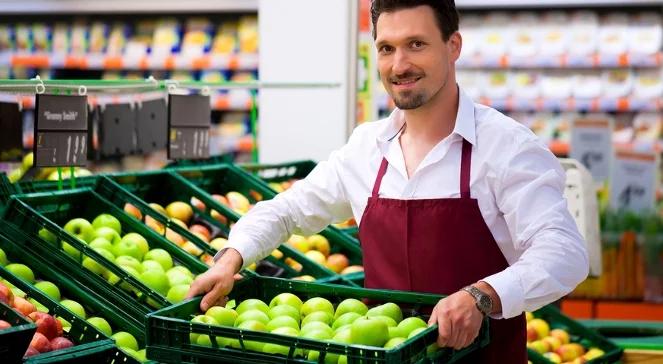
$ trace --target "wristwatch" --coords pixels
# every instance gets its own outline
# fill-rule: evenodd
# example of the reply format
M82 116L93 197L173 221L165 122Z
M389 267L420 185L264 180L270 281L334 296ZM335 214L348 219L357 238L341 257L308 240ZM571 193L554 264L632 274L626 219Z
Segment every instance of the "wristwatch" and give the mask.
M485 316L490 314L492 312L493 304L492 300L490 296L479 289L473 286L469 285L461 289L466 292L467 292L475 298L476 302L476 306L481 313Z

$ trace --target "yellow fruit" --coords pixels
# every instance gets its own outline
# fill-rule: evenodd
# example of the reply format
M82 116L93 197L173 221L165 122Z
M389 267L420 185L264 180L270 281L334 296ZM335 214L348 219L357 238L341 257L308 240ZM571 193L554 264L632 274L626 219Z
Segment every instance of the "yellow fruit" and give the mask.
M320 265L325 265L326 261L324 254L316 250L311 250L305 253L306 257Z
M166 208L167 215L171 218L175 218L180 220L186 224L189 222L193 215L193 211L192 207L188 204L184 202L180 201L176 201L169 204Z
M303 276L294 277L293 280L297 280L304 281L312 282L315 281L315 278L309 275L301 275Z
M294 247L296 249L304 253L305 253L310 250L311 250L311 246L308 240L304 236L298 235L293 234L288 241L288 243Z
M322 235L316 234L308 237L309 244L311 248L320 252L326 257L330 255L330 245L328 240Z
M275 258L279 260L283 258L284 255L283 254L280 250L276 249L272 251L271 255Z

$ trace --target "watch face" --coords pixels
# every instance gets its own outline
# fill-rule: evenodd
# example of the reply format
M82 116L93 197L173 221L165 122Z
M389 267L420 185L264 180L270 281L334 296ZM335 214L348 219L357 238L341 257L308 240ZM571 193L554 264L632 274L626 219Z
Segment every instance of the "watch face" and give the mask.
M484 310L485 311L492 309L491 301L489 297L488 296L484 296L482 295L479 300L478 303Z

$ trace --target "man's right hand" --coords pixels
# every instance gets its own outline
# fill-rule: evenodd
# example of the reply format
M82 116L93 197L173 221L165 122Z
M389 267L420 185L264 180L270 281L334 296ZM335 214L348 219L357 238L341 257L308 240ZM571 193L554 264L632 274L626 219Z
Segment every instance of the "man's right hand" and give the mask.
M191 285L187 294L187 298L205 294L200 304L200 308L204 313L211 307L217 305L225 306L227 300L227 296L233 288L234 281L238 278L236 274L240 269L242 265L242 257L235 249L229 248L221 257L208 271L198 276Z

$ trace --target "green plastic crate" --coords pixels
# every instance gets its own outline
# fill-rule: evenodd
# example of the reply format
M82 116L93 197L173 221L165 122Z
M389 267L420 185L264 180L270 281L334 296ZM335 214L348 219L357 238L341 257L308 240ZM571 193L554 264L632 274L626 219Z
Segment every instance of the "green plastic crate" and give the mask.
M623 349L646 350L652 350L663 351L663 322L655 321L612 320L581 320L582 324L597 331Z
M25 245L14 243L15 239L20 232L12 231L13 240L0 235L0 248L7 254L8 260L12 263L19 263L24 264L31 268L38 280L47 280L57 285L64 299L72 299L82 304L86 309L88 316L100 316L107 319L115 331L125 331L131 333L137 340L142 348L145 344L145 323L143 317L134 317L131 312L127 312L121 307L121 303L114 299L117 295L109 294L108 289L101 289L97 286L90 285L85 282L77 282L75 278L67 273L67 265L54 265L52 261L38 252L34 252L26 249ZM5 223L0 223L0 229L8 230L14 228ZM5 278L5 275L11 275L0 266L0 277ZM37 288L26 282L33 290Z
M59 191L59 182L50 180L35 180L33 181L21 181L14 185L17 194L23 194L41 192ZM70 179L66 179L62 181L62 190L69 190L79 188L89 187L95 184L99 176L87 176L83 177L78 177L73 180L75 185L73 188Z
M118 364L122 363L131 364L138 364L139 361L121 351L112 342L104 345L93 346L81 345L78 351L70 353L65 353L55 352L49 353L50 355L38 358L29 358L23 363L30 364L44 364L57 363L80 364L96 363L105 364Z
M623 350L613 343L597 332L566 316L558 309L554 306L549 305L533 312L534 317L543 319L549 323L551 329L560 328L565 330L571 335L571 341L579 343L587 349L590 347L597 347L605 352L604 356L585 362L589 364L596 364L615 363L620 361ZM554 364L535 351L528 349L529 360L534 364Z
M151 289L123 270L118 266L64 231L61 227L72 218L81 217L90 220L102 213L107 213L113 215L122 223L123 235L129 232L135 232L143 236L148 242L151 248L160 248L169 252L175 264L185 266L195 274L202 273L207 270L207 266L172 243L126 214L116 206L106 200L90 189L76 189L76 190L19 195L12 197L3 213L4 219L30 235L38 236L40 230L46 229L55 236L54 242L63 241L80 251L82 255L90 257L122 280L117 285L127 284L131 286L129 290L139 292L132 300L145 307L144 312L170 305L164 296ZM82 263L66 254L62 249L62 245L50 243L48 247L53 249L54 253L68 258L68 264L77 265L81 270L85 270Z
M28 347L36 330L36 325L8 306L4 302L0 301L0 319L8 322L12 327L0 331L0 358L9 362L20 362Z
M293 353L299 349L320 351L320 362L330 353L347 355L349 363L357 362L368 363L414 363L427 359L426 348L437 340L437 325L430 326L407 344L391 350L357 345L347 345L218 326L213 326L188 322L199 310L200 298L198 297L150 314L147 319L148 331L148 357L155 360L174 363L185 362L207 363L225 361L240 363L310 363L310 361L293 357ZM404 316L410 316L432 307L442 298L438 295L384 290L370 290L358 288L316 283L309 283L262 277L253 277L237 283L229 297L238 300L257 298L267 302L279 293L288 292L295 294L304 300L314 296L324 297L336 304L345 298L368 299L374 301L393 302L404 308ZM243 349L245 340L273 343L290 347L290 357L262 353L242 349L220 348L216 344L216 336L238 340ZM452 362L489 343L488 330L488 321L486 320L476 341L468 347L459 351L444 348L437 351L432 358L437 362ZM190 344L190 332L210 335L214 348Z
M107 176L114 182L143 202L157 203L164 205L176 200L188 202L194 197L201 201L205 206L204 211L194 207L194 213L209 224L217 228L212 234L224 237L228 236L230 222L234 223L239 219L239 215L224 205L214 200L210 194L192 184L184 178L173 171L165 170L134 173L124 173ZM282 270L282 277L290 278L302 275L310 275L316 278L330 277L336 275L331 271L318 265L306 258L290 247L284 246L279 248L284 255L284 259L289 256L304 266L301 272L296 272L283 261L270 256L266 260ZM212 217L212 210L217 211L227 219L228 225ZM216 250L209 245L208 249L215 255ZM241 173L237 169L233 168L233 173Z
M206 159L186 160L178 160L172 161L164 168L169 168L188 167L209 165L224 164L233 163L234 159L234 153L226 153L224 154L212 156Z
M263 183L246 172L229 165L224 166L202 167L193 169L189 168L183 168L175 169L182 177L202 190L208 193L226 194L231 191L239 192L248 198L252 204L260 201L274 198L277 194ZM342 233L337 229L331 226L320 232L330 243L331 253L344 253L348 258L351 265L362 265L362 254L361 249L354 239ZM298 257L297 261L309 260L306 256L295 249L291 249L286 245L282 245L283 250L290 249L292 255ZM323 266L318 266L322 269L328 271L327 277L337 274ZM240 217L233 211L238 219Z

